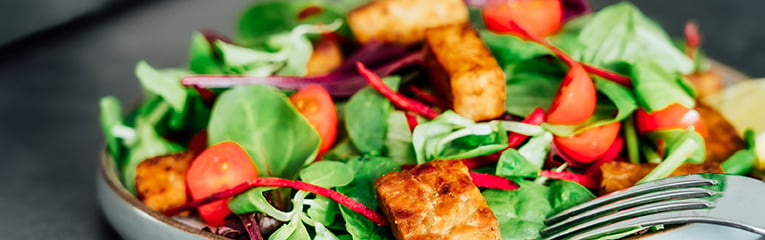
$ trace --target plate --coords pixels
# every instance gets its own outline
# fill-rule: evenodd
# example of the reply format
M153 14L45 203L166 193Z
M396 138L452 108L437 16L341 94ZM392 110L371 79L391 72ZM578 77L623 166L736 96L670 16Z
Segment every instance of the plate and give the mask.
M119 235L126 240L139 239L207 239L224 240L229 239L201 230L205 226L200 221L190 218L169 217L148 208L124 188L119 180L115 162L104 150L100 158L97 177L97 197L104 215ZM690 224L668 230L631 238L635 239L655 240L682 239L708 240L718 239L739 239L743 240L756 239L764 239L759 235L738 229L706 224ZM710 60L712 68L717 70L722 74L725 86L748 79L747 76L731 68Z

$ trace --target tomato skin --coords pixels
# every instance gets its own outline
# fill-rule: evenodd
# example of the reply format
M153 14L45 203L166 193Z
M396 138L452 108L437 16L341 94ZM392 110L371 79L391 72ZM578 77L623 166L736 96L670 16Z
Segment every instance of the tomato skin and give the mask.
M212 146L206 149L195 158L191 164L186 175L186 183L192 198L196 200L207 197L212 194L235 186L247 181L258 178L258 170L245 150L235 142L224 142ZM228 199L213 202L209 204L202 206L197 209L203 220L210 226L217 226L223 224L225 217L231 213L228 207Z
M330 95L326 89L318 85L310 85L301 89L290 97L292 103L317 131L321 138L321 144L319 148L319 154L326 152L334 144L337 133L338 121L336 109Z
M509 23L513 21L535 36L542 37L550 35L559 31L562 25L562 21L563 13L561 0L489 0L487 4L483 7L482 16L488 29L496 33L515 33L514 29Z
M566 137L554 136L554 142L557 148L565 154L580 163L586 164L596 160L609 150L609 149L617 138L621 126L621 122L615 122L588 129L577 135Z
M643 134L647 132L657 130L680 129L685 129L691 126L703 137L707 137L707 130L698 112L694 109L686 107L678 103L674 103L661 110L648 113L643 108L636 110L636 123L639 133Z
M581 64L574 63L565 77L548 112L546 121L552 124L561 124L572 125L581 123L589 119L593 114L595 110L597 101L596 89L592 79Z

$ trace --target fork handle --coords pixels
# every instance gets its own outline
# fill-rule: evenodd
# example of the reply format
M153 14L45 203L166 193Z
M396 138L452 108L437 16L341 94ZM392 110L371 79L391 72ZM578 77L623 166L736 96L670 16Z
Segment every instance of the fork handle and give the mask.
M705 223L726 226L745 230L757 234L765 236L765 229L747 224L735 221L707 216L699 216L699 213L706 210L685 210L683 211L676 211L644 216L626 220L590 230L574 236L570 239L591 239L600 236L604 236L609 234L622 232L631 229L648 227L665 224Z

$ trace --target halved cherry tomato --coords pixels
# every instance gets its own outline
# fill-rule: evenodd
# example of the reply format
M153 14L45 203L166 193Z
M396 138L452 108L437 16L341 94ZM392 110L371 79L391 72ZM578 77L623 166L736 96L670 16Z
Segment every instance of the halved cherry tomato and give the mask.
M334 143L337 133L338 122L336 109L329 93L322 87L318 85L310 85L301 89L290 97L292 103L317 131L321 138L321 144L319 150L319 154L323 153L329 149Z
M196 200L207 197L212 194L235 186L247 181L258 178L258 170L245 150L240 147L237 143L231 142L224 142L209 147L193 160L186 175L186 183L192 198ZM228 200L219 200L203 206L199 207L198 211L204 221L211 226L217 226L223 223L226 216L232 213L228 207Z
M487 28L492 31L498 33L511 33L515 32L513 27L508 22L513 21L535 36L542 37L558 32L562 25L562 7L561 0L488 0L482 11L482 15Z
M707 130L698 112L694 109L690 108L678 103L674 103L661 110L648 113L643 108L636 110L636 123L639 133L643 134L647 132L657 130L680 129L685 129L691 126L703 137L707 137Z
M564 78L553 102L549 110L546 121L553 124L564 124L571 125L581 123L589 119L594 113L597 101L596 97L596 89L592 80L581 64L573 62L569 71Z
M554 142L559 150L569 157L580 163L586 164L598 159L602 155L607 152L617 138L621 124L620 122L616 122L588 129L577 135L569 137L554 136Z

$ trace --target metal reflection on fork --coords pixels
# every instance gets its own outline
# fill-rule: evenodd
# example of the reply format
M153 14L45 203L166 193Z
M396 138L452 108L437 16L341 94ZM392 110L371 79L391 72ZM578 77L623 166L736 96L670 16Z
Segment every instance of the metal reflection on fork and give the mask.
M765 235L765 184L755 179L739 176L719 174L695 174L664 179L642 184L606 195L564 211L548 218L544 223L548 226L540 232L545 239L590 239L663 224L708 223L738 228L759 234Z

